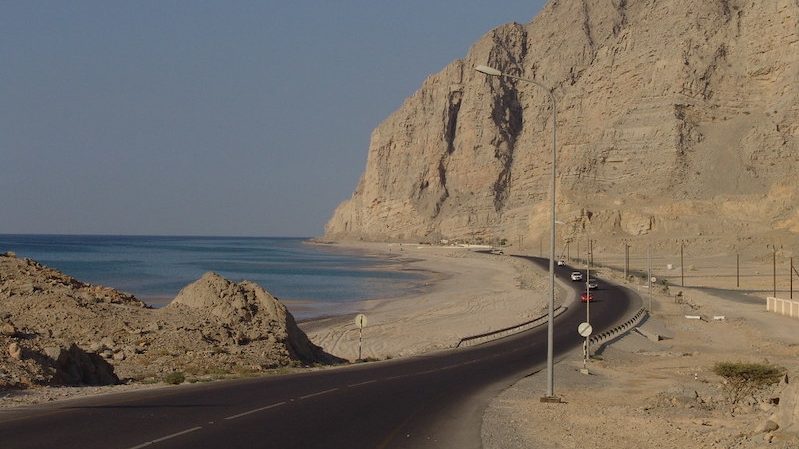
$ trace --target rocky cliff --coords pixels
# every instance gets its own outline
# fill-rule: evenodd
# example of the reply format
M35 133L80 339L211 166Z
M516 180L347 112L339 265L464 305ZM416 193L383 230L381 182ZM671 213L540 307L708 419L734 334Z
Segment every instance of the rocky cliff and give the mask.
M546 92L537 86L508 79L490 78L472 69L480 63L551 86L557 99L558 133L557 198L559 220L565 221L564 236L588 232L620 239L642 236L652 240L681 238L726 239L734 245L751 237L796 239L799 225L799 1L687 0L552 0L531 23L503 25L482 37L462 60L454 61L429 79L372 133L365 171L352 197L338 206L326 228L327 238L382 240L510 240L525 235L531 243L548 234L552 134L551 105Z

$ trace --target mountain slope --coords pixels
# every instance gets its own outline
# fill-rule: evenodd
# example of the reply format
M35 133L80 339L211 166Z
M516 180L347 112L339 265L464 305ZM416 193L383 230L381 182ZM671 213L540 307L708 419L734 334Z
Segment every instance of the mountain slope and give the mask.
M754 3L737 0L690 1L552 0L529 25L505 24L482 37L463 60L456 60L429 79L372 133L366 169L351 199L338 206L325 229L328 239L411 240L463 239L468 240L516 239L517 234L536 239L547 234L552 122L550 102L544 90L526 83L487 77L472 68L481 63L552 86L558 101L558 216L567 223L567 236L584 232L621 238L644 235L651 239L700 236L704 239L791 236L799 232L799 192L796 180L799 166L799 0L775 0Z

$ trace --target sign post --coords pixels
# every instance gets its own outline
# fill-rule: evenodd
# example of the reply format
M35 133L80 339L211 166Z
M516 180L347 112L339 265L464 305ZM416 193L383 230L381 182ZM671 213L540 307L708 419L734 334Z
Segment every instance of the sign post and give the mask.
M587 366L587 362L589 354L589 338L592 333L592 326L587 322L582 322L578 327L578 333L582 336L586 338L584 345L584 353L583 368L579 371L584 374L590 374Z
M367 317L363 314L358 314L355 318L355 323L359 330L359 335L358 356L358 360L362 360L362 333L363 329L367 324Z

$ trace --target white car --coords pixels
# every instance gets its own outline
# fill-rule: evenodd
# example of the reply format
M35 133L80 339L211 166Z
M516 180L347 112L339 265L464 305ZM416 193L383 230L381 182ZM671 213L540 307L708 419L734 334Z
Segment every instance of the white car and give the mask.
M594 289L598 288L598 281L595 279L592 278L587 281L587 288L590 289Z
M558 260L557 263L558 266L563 266L565 265L565 261L563 260Z
M581 281L583 278L583 276L581 272L576 271L571 273L571 280L574 281Z

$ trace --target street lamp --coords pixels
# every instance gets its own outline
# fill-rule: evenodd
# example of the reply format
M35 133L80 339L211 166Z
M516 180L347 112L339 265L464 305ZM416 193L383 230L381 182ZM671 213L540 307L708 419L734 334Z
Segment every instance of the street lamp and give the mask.
M474 69L489 76L502 77L508 78L533 84L545 90L548 94L552 103L553 140L552 147L552 169L550 190L551 196L551 226L549 267L550 277L550 292L548 314L547 369L547 389L546 396L541 398L542 402L560 401L554 395L553 341L554 337L554 313L555 279L554 269L555 263L555 242L556 234L555 230L556 218L556 196L555 192L556 182L556 142L557 114L556 99L552 90L537 81L506 74L497 69L483 65L478 65Z

